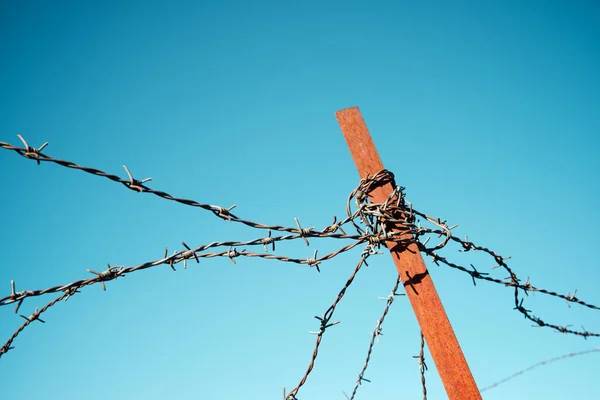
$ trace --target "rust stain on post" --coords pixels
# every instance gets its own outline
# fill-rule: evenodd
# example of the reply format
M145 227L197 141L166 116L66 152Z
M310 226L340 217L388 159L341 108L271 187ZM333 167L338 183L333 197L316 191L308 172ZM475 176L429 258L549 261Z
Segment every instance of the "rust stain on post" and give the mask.
M430 276L416 244L410 244L403 253L394 249L394 243L388 243L389 249L427 343L429 349L450 400L472 400L481 399L481 396ZM336 116L361 178L365 178L368 174L372 175L384 168L358 107L353 107L336 112ZM392 186L388 184L377 188L371 192L373 202L384 203L392 191ZM409 274L412 278L412 285L416 291L411 288Z

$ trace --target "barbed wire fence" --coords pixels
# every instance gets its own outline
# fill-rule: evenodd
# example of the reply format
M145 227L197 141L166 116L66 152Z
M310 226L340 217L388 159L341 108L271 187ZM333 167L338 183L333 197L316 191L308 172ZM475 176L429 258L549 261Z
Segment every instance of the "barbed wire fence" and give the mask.
M380 254L380 246L392 243L406 245L414 242L422 254L428 256L437 265L443 265L467 274L475 285L478 280L486 281L512 290L514 309L537 326L581 337L600 337L600 333L589 331L583 328L579 330L543 319L524 306L524 300L531 293L537 293L565 300L569 304L575 304L594 310L600 310L600 307L576 297L576 292L564 294L533 285L528 278L523 281L507 263L508 257L503 257L489 248L455 236L452 231L457 225L449 226L446 221L418 211L405 197L405 188L397 185L391 172L385 169L363 179L346 199L346 216L340 220L334 217L331 224L321 229L302 226L299 220L295 218L295 226L270 225L242 218L231 212L236 206L225 207L201 203L194 200L177 197L163 191L152 189L147 184L151 179L136 180L127 167L123 166L127 179L69 161L57 159L42 153L47 143L34 149L19 135L24 147L17 147L0 141L0 148L14 152L37 163L48 162L114 181L135 192L152 194L166 200L208 211L221 220L242 224L266 233L254 240L213 242L191 248L184 241L181 248L170 253L166 248L162 258L147 261L135 266L108 265L106 269L99 271L88 269L87 273L93 275L76 281L36 290L29 289L17 291L17 284L11 280L11 293L0 298L0 307L15 304L14 312L18 313L25 300L50 293L59 294L54 299L27 316L20 314L24 321L0 348L0 358L13 348L13 341L34 322L46 323L40 316L52 307L80 293L85 286L100 285L104 291L107 283L138 271L152 268L167 267L173 269L182 264L185 270L189 261L219 257L229 258L234 264L239 257L258 258L305 265L319 272L322 264L357 247L361 249L356 266L332 303L321 316L314 316L319 322L318 329L312 333L317 337L307 370L294 388L288 392L284 389L284 400L298 399L299 390L306 384L316 362L325 332L340 322L334 319L334 313L362 267L367 265L369 257ZM313 257L302 259L275 254L277 242L302 241L310 247L310 239L348 240L352 242L334 251L321 256L315 249ZM387 303L372 334L364 364L358 375L351 395L346 397L353 400L363 382L370 382L365 376L374 346L382 332L383 324L395 299L401 281L398 276L389 297L383 298ZM491 276L492 272L480 272L473 264L465 265L451 260L440 252L450 249L450 244L457 245L460 253L478 252L487 256L494 262L491 270L504 270L509 276L502 278ZM541 362L481 390L488 390L538 366L563 359L598 351L597 349L570 354ZM373 189L384 184L391 184L394 190L384 203L373 203L368 195ZM425 339L421 332L420 351L418 358L423 398L427 398L425 374L427 368L424 358ZM252 247L259 251L247 251Z

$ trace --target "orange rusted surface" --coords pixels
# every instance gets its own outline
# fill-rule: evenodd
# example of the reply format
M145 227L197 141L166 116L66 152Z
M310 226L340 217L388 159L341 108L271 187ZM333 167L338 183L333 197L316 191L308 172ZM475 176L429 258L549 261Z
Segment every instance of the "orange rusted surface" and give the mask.
M404 286L448 396L450 400L472 400L481 399L481 396L436 290L416 244L411 244L403 251L396 250L393 243L389 243L388 247ZM361 178L365 178L367 174L371 176L384 168L358 107L353 107L336 112L336 116ZM377 188L371 192L372 202L383 203L392 192L392 186L388 184Z

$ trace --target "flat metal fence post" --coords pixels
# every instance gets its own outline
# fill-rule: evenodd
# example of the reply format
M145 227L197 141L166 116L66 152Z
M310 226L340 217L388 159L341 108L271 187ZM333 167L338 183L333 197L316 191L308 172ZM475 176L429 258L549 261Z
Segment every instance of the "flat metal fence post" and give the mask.
M480 400L481 396L459 344L425 264L416 244L412 243L403 251L396 250L393 243L387 244L410 301L448 396L450 400ZM361 178L371 176L384 168L358 107L353 107L336 112L336 116ZM371 193L373 202L383 203L393 191L392 185L389 184L375 188Z

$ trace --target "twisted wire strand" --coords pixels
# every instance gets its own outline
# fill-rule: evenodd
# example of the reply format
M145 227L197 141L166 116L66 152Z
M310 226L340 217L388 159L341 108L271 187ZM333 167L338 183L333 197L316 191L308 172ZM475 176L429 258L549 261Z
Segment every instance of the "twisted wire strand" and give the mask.
M297 400L296 396L301 387L305 384L314 367L316 361L323 336L327 329L339 323L339 321L334 322L330 322L337 306L344 296L347 290L352 284L356 276L369 256L368 252L363 252L361 258L350 276L332 304L321 317L315 316L316 319L320 321L319 332L311 332L317 335L316 341L309 365L305 373L296 387L289 392L286 397L284 395L285 400Z
M427 369L427 365L425 364L424 355L425 340L423 332L421 330L420 335L420 352L419 356L414 357L418 358L421 381L421 384L423 396L423 400L427 400L427 394L426 381L425 372Z
M509 376L487 386L479 390L481 392L487 391L507 382L517 377L538 367L562 360L569 358L575 357L596 352L600 352L600 346L595 348L583 351L569 353L538 362L532 365Z
M368 367L370 361L373 348L375 343L381 334L383 323L395 298L398 294L397 293L398 288L401 282L400 276L398 276L395 284L390 294L387 299L386 305L382 314L380 318L378 319L376 327L373 332L368 348L367 355L362 369L358 375L354 388L349 400L354 400L357 393L359 387L363 381L368 382L371 381L363 377Z
M249 220L242 219L231 212L236 205L227 208L219 206L201 203L194 200L177 197L163 191L153 189L144 184L151 179L148 178L141 181L133 178L125 165L124 167L130 179L124 179L116 175L110 174L98 169L79 165L71 161L57 159L44 154L39 151L41 149L35 149L28 146L24 148L12 146L8 143L0 141L0 148L14 151L26 158L35 160L39 164L42 162L50 162L67 168L79 170L89 174L105 178L121 184L126 187L137 192L152 194L166 200L173 201L188 206L200 208L211 212L220 219L240 223L258 229L266 229L291 233L299 233L306 236L310 231L310 235L314 237L321 237L344 238L336 235L329 235L350 221L350 217L338 223L334 220L334 223L326 227L320 231L315 231L314 228L307 229L279 226L281 225L269 225Z

